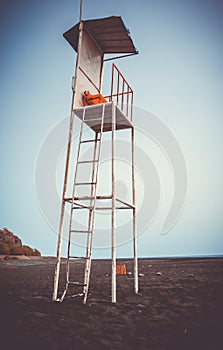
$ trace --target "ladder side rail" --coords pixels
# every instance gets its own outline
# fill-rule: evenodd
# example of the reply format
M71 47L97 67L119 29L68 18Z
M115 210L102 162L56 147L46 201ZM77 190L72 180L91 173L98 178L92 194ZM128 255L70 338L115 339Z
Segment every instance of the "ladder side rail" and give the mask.
M70 126L69 131L67 151L65 171L63 191L61 210L58 239L57 252L57 260L55 269L53 293L52 300L55 301L57 300L58 291L59 283L60 268L61 258L61 254L63 235L64 217L65 209L65 205L66 201L64 200L66 196L67 185L68 177L68 173L70 161L70 155L72 139L73 132L73 128L75 109L76 82L77 73L79 62L79 54L81 46L82 40L83 27L83 23L81 19L82 15L82 10L80 10L79 36L78 44L78 48L77 53L78 51L75 67L75 74L72 85L72 90L73 90L71 107ZM82 7L82 0L81 1L81 9Z
M85 109L83 109L82 119L80 132L79 139L78 149L76 163L74 178L73 185L71 203L70 213L69 230L68 242L67 253L66 272L66 282L65 289L61 298L61 302L62 302L67 292L69 284L70 265L69 260L70 251L71 241L72 224L73 216L74 196L75 192L77 175L78 171L78 162L80 155L81 142L82 138L83 129L85 113Z
M88 294L89 287L90 273L92 257L92 248L94 229L95 210L96 208L97 190L98 176L99 168L99 164L101 149L103 131L104 125L105 105L104 103L102 106L102 117L100 133L100 138L98 150L97 162L95 172L94 174L95 178L95 185L93 189L94 193L95 194L92 193L93 197L94 195L92 213L90 219L91 220L90 224L90 228L91 232L89 235L88 248L87 246L88 251L88 255L87 253L88 258L86 261L86 267L88 270L86 269L86 284L84 296L84 301L82 302L86 303Z
M84 280L84 286L83 290L84 296L86 293L86 289L88 277L89 267L90 246L90 237L92 233L91 223L93 204L93 200L96 200L94 195L95 193L95 179L96 163L94 162L92 167L92 171L91 180L92 181L90 199L89 208L88 227L88 239L86 249L86 258L87 258L85 267ZM95 133L95 140L93 156L93 160L96 160L96 158L98 147L98 143L97 141L98 137L98 133Z
M54 283L52 300L57 301L59 282L60 271L61 257L61 253L63 237L64 215L65 211L65 207L66 201L65 201L67 186L68 174L68 170L70 162L70 156L72 137L73 133L74 115L75 113L73 107L74 100L74 96L75 92L73 90L72 105L72 109L70 119L70 123L69 134L67 150L66 162L64 180L63 192L62 199L61 210L59 228L58 238L57 253L57 259L54 276Z

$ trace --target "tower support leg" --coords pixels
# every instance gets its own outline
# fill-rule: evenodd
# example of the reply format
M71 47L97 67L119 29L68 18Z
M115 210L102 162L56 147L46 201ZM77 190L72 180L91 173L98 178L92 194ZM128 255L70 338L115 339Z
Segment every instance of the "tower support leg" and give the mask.
M137 237L136 218L136 203L135 184L135 160L134 141L135 143L134 136L134 128L132 128L131 131L132 154L132 189L133 207L133 240L134 260L134 290L137 295L138 291L138 262L137 243Z
M116 201L115 184L115 137L116 119L116 115L115 106L113 102L112 105L112 218L111 222L112 228L112 303L116 303L116 220L115 205Z
M55 270L54 279L54 283L52 300L55 301L57 300L58 289L59 281L60 270L61 256L62 245L63 233L64 217L65 211L65 202L66 192L67 188L68 174L70 159L71 148L73 129L74 114L74 110L72 108L70 119L70 123L69 134L67 150L66 164L64 180L63 194L62 201L60 220L59 229L58 239L57 254L57 260ZM73 95L73 100L74 98L74 93ZM73 102L72 100L72 104L73 106Z

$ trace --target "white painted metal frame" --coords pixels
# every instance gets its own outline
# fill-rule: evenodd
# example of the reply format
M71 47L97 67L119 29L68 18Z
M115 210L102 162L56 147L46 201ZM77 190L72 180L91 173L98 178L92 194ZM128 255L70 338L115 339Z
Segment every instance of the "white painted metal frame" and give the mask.
M88 232L88 238L86 250L86 261L83 288L84 303L86 303L88 294L92 253L94 222L95 210L107 210L109 207L96 207L96 201L102 199L111 199L111 205L108 209L111 209L112 259L112 271L111 291L112 303L116 303L116 209L128 209L132 210L133 216L134 275L134 291L138 294L138 268L137 245L136 212L135 178L134 135L134 127L131 120L125 117L124 113L120 110L115 102L110 102L102 106L102 114L103 117L98 129L95 129L94 161L96 159L97 147L99 147L98 162L93 164L91 195L80 199L85 200L90 200L90 206L79 203L80 198L76 197L73 186L72 197L67 197L67 188L71 151L71 146L73 134L74 116L82 117L82 123L79 142L81 140L84 121L90 128L92 123L85 121L85 116L89 111L93 111L97 113L97 108L101 109L101 105L95 106L82 107L80 96L81 91L76 91L82 89L82 84L78 77L81 73L85 80L88 79L88 85L92 87L100 92L103 66L103 54L99 49L95 43L91 45L95 53L96 57L95 65L99 79L95 83L91 81L92 76L88 77L85 73L89 71L90 67L84 64L80 54L82 47L83 31L82 12L82 0L80 1L80 12L79 35L75 75L73 78L72 87L73 91L70 120L70 124L68 141L64 181L60 219L59 227L57 251L57 260L55 270L52 301L62 301L66 295L70 281L69 276L70 267L69 263L72 225L72 215L73 209L84 208L89 209ZM127 129L128 127L131 131L132 157L132 204L124 201L116 197L116 190L115 181L116 177L115 160L116 154L115 137L117 129ZM95 184L98 180L98 170L100 158L101 139L98 146L98 134L102 135L106 131L111 131L112 155L112 195L98 196ZM66 282L64 291L61 298L58 298L58 292L61 262L65 208L66 203L71 203L69 234L67 253ZM76 183L76 175L75 173L74 184ZM118 208L116 202L120 203ZM83 67L85 68L83 76ZM93 74L93 79L95 78L95 74ZM83 46L84 50L87 49Z

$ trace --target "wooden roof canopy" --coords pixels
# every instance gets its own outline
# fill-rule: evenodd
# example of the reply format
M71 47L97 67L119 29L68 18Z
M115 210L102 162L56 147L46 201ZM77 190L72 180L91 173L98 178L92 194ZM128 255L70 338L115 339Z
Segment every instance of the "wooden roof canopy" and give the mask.
M120 16L112 16L108 17L99 19L87 20L82 21L83 23L83 30L86 30L93 38L101 49L104 54L118 54L123 53L136 54L138 53L129 34L129 32L126 28L122 19ZM79 22L76 25L67 31L63 35L64 37L74 49L76 52L78 48L79 28Z

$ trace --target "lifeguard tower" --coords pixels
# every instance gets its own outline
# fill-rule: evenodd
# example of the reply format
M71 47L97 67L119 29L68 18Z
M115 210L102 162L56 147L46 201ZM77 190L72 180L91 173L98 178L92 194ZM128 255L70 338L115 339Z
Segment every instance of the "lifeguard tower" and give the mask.
M71 110L70 123L61 211L58 237L57 260L55 271L53 297L53 301L63 301L71 288L77 288L76 295L83 297L83 303L87 302L90 278L92 255L92 249L95 225L95 215L98 210L111 210L111 296L112 302L116 303L116 218L117 210L126 209L132 213L132 232L134 259L134 292L138 294L138 271L137 248L136 217L135 181L134 166L134 128L132 115L133 109L133 90L114 63L112 67L111 87L109 96L104 96L102 92L102 78L104 61L121 58L137 54L135 47L121 17L114 16L100 19L82 20L82 4L80 10L80 22L64 33L64 37L77 53L75 74L72 80L72 87L73 93ZM116 132L127 129L131 134L131 181L132 201L128 202L116 196L116 178L115 159L118 155L118 150L115 146ZM111 153L111 193L98 194L98 176L100 169L100 156L104 133L110 133ZM76 162L72 187L72 193L68 194L68 176L70 171L71 155L71 146L74 130L74 118L80 118L80 128ZM81 235L86 236L86 254L82 257L72 253L71 243L75 241L75 235ZM84 269L82 280L70 281L71 269L75 268L75 263L71 264L72 259L79 261L84 259ZM61 284L61 256L62 244L67 244L67 250L66 265L63 291L59 293L59 284ZM73 217L81 210L87 212L86 229L82 230L75 227ZM84 164L90 165L90 182L77 180L79 170ZM81 160L81 149L86 143L93 146L93 159ZM64 241L64 219L66 206L70 206L69 211L69 226L68 239ZM90 128L94 136L86 139L83 132L83 126ZM99 207L98 202L104 201L111 203ZM110 54L108 58L104 58L106 54Z

